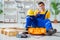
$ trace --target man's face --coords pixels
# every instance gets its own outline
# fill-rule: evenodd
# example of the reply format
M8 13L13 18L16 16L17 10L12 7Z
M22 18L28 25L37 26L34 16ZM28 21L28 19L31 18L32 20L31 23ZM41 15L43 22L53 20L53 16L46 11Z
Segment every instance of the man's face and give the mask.
M40 10L45 9L45 5L43 4L39 4L38 6Z

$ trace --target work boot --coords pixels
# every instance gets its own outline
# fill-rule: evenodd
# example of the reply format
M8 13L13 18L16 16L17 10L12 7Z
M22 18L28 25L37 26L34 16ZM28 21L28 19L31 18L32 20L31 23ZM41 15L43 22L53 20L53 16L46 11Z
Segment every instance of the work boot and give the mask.
M28 32L24 32L21 34L28 34Z
M25 34L19 34L15 37L20 38L26 38L29 37Z
M52 35L58 31L55 29L50 29L47 33L48 35Z

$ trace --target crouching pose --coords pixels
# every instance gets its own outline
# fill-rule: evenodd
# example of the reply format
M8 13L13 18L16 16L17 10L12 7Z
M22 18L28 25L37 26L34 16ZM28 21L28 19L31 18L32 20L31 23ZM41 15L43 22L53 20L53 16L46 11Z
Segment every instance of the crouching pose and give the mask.
M42 30L43 31L42 34L43 34L44 31L44 35L46 33L46 34L51 35L53 34L56 33L56 29L53 29L51 22L49 19L50 18L50 11L45 9L45 4L43 2L39 2L38 5L39 8L34 11L31 9L28 10L28 12L27 12L27 16L26 16L26 26L25 26L28 32L23 32L23 34L22 35L20 35L21 38L27 38L28 37L26 34L29 32L29 33L32 32L34 34L34 33L36 34L36 31L38 35L39 33L41 33L40 31L41 31L41 30L38 30L38 29L40 29L41 27L45 29L45 31ZM30 30L30 32L28 30L30 27L32 28L33 27L35 28ZM36 30L35 31L31 31L31 30L34 30L36 28ZM37 32L37 29L39 32Z
M37 24L38 27L42 27L46 28L47 33L48 32L51 31L52 33L56 32L56 29L53 29L51 22L49 19L50 17L50 11L45 9L45 4L43 2L39 2L38 4L38 8L39 9L35 10L34 15L36 16Z
M39 2L38 5L39 8L34 11L32 9L28 10L28 13L26 19L26 27L28 30L28 27L42 27L46 28L46 31L49 32L49 31L53 33L57 31L54 29L53 29L50 19L49 21L50 15L50 11L45 9L45 4L43 2Z

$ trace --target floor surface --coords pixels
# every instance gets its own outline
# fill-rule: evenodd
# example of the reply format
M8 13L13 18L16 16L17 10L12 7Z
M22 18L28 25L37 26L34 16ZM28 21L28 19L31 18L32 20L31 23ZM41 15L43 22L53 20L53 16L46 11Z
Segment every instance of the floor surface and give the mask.
M29 38L23 38L11 37L5 36L7 35L0 34L0 40L60 40L60 33L55 33L57 34L55 34L52 36L32 36L31 34ZM22 25L18 24L0 24L0 29L2 25L2 27L5 26L3 27L7 27L10 26L8 27L12 26L16 26L14 27L19 26L20 27ZM56 24L52 24L54 29L55 28L56 28L58 32L60 32L60 23Z

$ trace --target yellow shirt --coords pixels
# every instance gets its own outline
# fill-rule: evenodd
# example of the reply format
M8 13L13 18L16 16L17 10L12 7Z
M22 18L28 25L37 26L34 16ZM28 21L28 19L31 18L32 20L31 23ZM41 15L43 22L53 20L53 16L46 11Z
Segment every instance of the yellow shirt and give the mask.
M50 18L50 12L49 9L45 17L46 18ZM34 15L36 15L37 14L39 10L38 9L34 11ZM41 14L45 14L46 11L42 11L42 12L39 13Z

